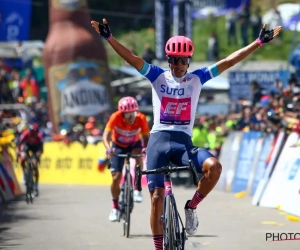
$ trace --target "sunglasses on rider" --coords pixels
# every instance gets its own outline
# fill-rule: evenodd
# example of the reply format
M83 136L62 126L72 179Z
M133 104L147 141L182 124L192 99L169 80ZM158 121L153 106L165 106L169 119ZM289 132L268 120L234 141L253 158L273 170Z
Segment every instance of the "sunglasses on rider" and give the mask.
M183 65L188 65L190 63L191 59L191 57L168 57L168 63L175 65L178 65L180 63Z
M136 111L133 112L123 113L123 117L127 119L129 119L131 117L136 117L137 113Z

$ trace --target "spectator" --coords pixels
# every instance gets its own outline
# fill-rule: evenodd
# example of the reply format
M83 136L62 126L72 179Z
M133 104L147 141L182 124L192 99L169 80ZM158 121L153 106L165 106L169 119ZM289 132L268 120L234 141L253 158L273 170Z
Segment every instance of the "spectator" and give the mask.
M18 103L20 99L18 98L22 97L22 93L20 85L21 80L20 79L20 74L16 70L12 70L11 75L11 77L8 83L9 87L12 92L13 98L15 103Z
M143 60L147 62L148 64L152 64L152 62L156 57L154 51L151 49L150 44L146 43L148 44L145 44L145 48L142 56Z
M260 87L259 83L257 81L253 81L251 84L252 92L252 105L254 106L258 103L260 102L261 98L263 95L263 91L264 89Z
M262 22L261 11L259 7L258 8L257 7L252 15L251 14L250 20L252 31L252 38L254 41L257 37L257 34L259 34L262 27Z
M235 11L232 7L226 15L226 22L225 27L227 31L227 36L228 40L227 40L229 47L231 44L236 45L237 45L237 38L236 29L237 15Z
M215 32L213 31L212 30L210 38L208 40L208 48L207 57L208 61L218 61L219 59L219 43L218 38Z
M242 4L241 8L241 12L239 13L240 29L241 36L242 42L242 46L247 46L248 44L248 36L249 18L249 8L246 4Z
M25 103L30 103L34 101L38 100L39 96L39 90L38 85L36 81L32 76L32 72L29 68L28 70L27 68L25 77L22 80L20 86L21 87Z

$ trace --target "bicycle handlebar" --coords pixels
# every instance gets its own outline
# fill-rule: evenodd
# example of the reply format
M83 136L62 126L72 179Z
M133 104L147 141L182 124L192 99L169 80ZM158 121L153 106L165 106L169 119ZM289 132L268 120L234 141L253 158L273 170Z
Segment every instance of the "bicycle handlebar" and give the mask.
M116 156L124 158L136 158L143 157L146 155L144 154L135 154L127 153L125 154L117 154Z
M193 181L194 185L198 186L199 179L194 165L192 161L190 159L189 161L189 166L172 167L168 166L159 168L157 169L141 171L140 166L137 166L136 168L135 179L135 186L137 187L138 191L142 191L141 180L142 175L157 174L165 174L163 175L169 174L175 172L186 171L190 171L192 174Z

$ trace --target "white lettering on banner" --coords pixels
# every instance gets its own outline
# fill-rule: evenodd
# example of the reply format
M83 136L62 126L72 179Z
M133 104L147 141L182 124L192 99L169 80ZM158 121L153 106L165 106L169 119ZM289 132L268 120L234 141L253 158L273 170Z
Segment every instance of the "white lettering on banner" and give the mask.
M7 28L7 40L9 41L16 40L19 35L19 27L16 25L9 25Z
M67 114L88 116L97 114L98 112L103 111L109 109L109 104L107 91L105 86L98 84L92 82L88 80L78 81L77 83L66 88L62 92L62 113Z
M278 79L278 74L277 72L269 71L271 72L265 71L263 72L235 72L235 74L232 74L230 78L230 82L233 84L245 84L249 82L251 82L258 79L262 82L272 82L276 80L277 77Z
M22 17L19 13L15 12L10 13L5 20L5 23L7 23L7 39L8 41L12 41L17 40L18 37L20 32L20 29L24 22Z

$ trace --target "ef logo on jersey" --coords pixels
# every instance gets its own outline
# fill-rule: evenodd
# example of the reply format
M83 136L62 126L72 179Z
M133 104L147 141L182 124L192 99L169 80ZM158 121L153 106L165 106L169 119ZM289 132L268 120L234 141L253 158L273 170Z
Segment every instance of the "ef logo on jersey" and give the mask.
M165 124L183 125L187 125L190 124L191 110L191 98L182 98L178 99L178 98L163 97L161 102L160 117L160 123Z

